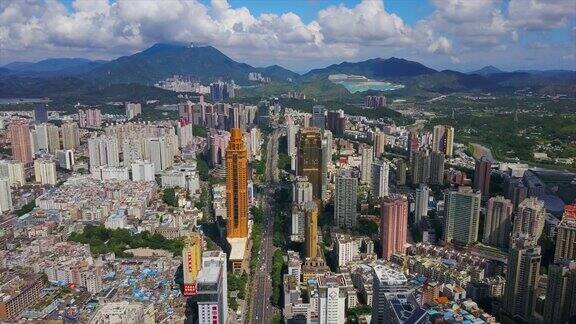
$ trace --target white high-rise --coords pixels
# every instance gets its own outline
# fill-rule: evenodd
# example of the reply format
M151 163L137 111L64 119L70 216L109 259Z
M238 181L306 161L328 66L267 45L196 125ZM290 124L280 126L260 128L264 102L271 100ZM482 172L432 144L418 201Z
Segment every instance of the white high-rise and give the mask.
M57 181L56 165L54 161L46 159L36 159L34 162L34 169L36 182L43 184L56 185Z
M306 177L297 177L293 184L293 204L300 206L304 206L308 202L313 200L313 192L312 185Z
M429 193L430 189L425 185L421 185L417 190L416 188L415 197L415 209L414 216L415 224L419 224L422 218L423 217L427 217L428 209Z
M5 178L0 178L0 212L5 212L10 211L13 209L11 193L10 183L9 179Z
M39 151L55 154L56 151L60 149L60 143L59 128L54 125L44 123L36 126L35 128L36 132L34 147Z
M100 166L106 165L116 167L120 166L119 155L118 142L116 137L106 136L101 136L96 138L90 138L88 141L88 145L90 165L90 169L96 169Z
M329 179L328 178L328 166L332 158L333 136L332 132L328 130L323 130L322 143L322 184L321 188L322 188L321 196L322 200L327 199L327 187Z
M178 138L179 146L182 147L186 147L192 144L193 142L193 126L192 124L188 124L181 122L177 122L176 129L176 133Z
M363 146L361 149L361 181L364 183L370 183L372 176L371 167L372 169L373 155L373 148L370 146Z
M286 117L287 129L287 152L290 157L292 154L296 154L296 134L298 133L299 127L298 125L294 124L294 123L290 117Z
M172 150L169 144L164 137L158 138L151 138L147 139L147 152L148 154L147 159L154 164L155 172L157 174L173 165L173 159Z
M18 161L0 160L0 178L5 178L9 179L10 185L16 187L24 185L26 182L26 178L24 164Z
M143 145L142 143L144 139L139 137L125 137L122 142L123 162L124 165L127 166L131 165L131 163L141 160L143 157Z
M58 150L56 154L60 168L71 170L75 163L74 151L72 150Z
M131 164L132 170L132 181L154 181L155 177L154 176L154 164L148 161L137 161Z
M379 198L383 197L388 196L389 192L389 163L386 161L377 160L372 163L371 170L371 190L373 198Z
M198 274L197 281L198 319L198 323L203 324L224 324L228 323L227 319L228 313L228 298L226 254L220 251L207 251L202 254L202 267Z

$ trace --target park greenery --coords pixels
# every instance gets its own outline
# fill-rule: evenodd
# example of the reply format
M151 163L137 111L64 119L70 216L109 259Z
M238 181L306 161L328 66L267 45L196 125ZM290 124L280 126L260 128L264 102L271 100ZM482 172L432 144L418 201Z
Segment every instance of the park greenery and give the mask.
M371 306L365 305L361 305L356 307L346 309L346 315L349 321L352 322L356 322L358 321L358 317L362 315L368 315L372 313L372 309Z
M207 129L205 126L199 125L194 125L193 128L193 136L202 137L207 137Z
M570 101L557 102L557 106L551 104L552 100L502 99L490 101L475 101L459 98L449 98L444 101L427 104L426 108L435 112L438 116L430 121L428 127L441 124L454 126L459 143L469 144L476 143L489 147L497 160L508 161L518 160L544 166L553 162L535 160L533 153L538 152L547 153L550 158L567 158L576 156L576 114L565 105Z
M176 196L176 193L175 188L165 188L163 191L162 199L164 203L170 206L174 207L178 207L178 200Z
M237 298L244 300L246 297L246 285L248 281L248 276L246 272L242 272L241 274L229 273L227 274L228 290L229 294L228 299L230 307L234 310L237 310L237 303L235 298L230 297L231 292L238 291Z
M251 213L253 218L252 241L251 253L250 266L251 272L253 273L257 266L257 264L262 242L262 234L263 214L264 214L262 206L258 205L251 208Z
M273 305L280 306L280 299L282 288L282 271L284 267L284 253L281 249L277 249L274 253L272 263L272 272L271 276L272 282L272 301Z
M21 216L26 214L30 212L34 209L35 205L35 201L33 199L32 201L24 205L19 209L15 211L15 212L17 216Z
M118 257L131 257L132 255L124 250L138 248L147 248L167 250L175 255L181 254L184 245L183 241L176 239L168 239L157 233L153 234L148 231L144 231L139 233L133 233L127 229L108 229L101 225L86 225L81 233L75 232L68 237L68 240L84 244L89 244L92 254L97 255L113 252Z

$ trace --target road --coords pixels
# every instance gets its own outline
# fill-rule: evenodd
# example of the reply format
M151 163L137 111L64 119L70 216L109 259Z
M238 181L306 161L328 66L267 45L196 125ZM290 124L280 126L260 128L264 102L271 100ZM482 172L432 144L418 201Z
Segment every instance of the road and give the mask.
M274 224L274 219L272 216L271 206L275 203L272 200L275 184L278 180L278 171L277 167L278 159L278 139L280 135L280 131L276 129L271 135L267 147L266 176L266 183L264 186L264 192L261 198L264 214L264 220L262 235L262 243L258 265L254 275L250 294L251 298L250 323L261 323L266 324L271 323L274 312L274 308L270 302L272 291L272 285L270 276L272 269L272 260L274 252L273 238Z

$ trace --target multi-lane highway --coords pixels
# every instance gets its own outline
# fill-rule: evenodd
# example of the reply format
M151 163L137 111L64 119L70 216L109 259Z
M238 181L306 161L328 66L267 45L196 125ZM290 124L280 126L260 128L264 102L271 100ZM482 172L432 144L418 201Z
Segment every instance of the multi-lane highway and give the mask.
M272 200L275 184L278 180L278 171L277 167L278 153L278 139L281 133L277 128L270 136L267 146L266 177L266 182L263 187L264 191L260 197L263 207L264 213L261 250L259 252L259 260L257 268L253 277L252 285L250 294L251 300L250 323L262 323L266 324L271 323L274 311L274 309L270 301L272 290L272 286L270 274L272 269L272 260L274 252L273 240L274 220L271 208L274 204Z

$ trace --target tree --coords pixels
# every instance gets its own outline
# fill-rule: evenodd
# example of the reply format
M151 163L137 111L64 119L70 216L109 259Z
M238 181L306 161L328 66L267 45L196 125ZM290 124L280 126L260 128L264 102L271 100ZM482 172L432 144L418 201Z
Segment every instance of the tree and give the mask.
M176 193L174 188L165 188L163 192L163 202L170 206L177 207L178 207L178 200L176 196Z

